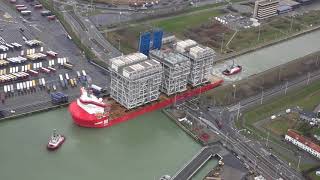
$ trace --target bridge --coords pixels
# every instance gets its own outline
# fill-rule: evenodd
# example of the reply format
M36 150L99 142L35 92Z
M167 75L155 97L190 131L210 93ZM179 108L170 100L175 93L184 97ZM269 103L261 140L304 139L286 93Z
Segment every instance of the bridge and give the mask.
M171 179L172 180L188 180L192 178L211 158L215 157L220 150L221 149L217 146L205 146L207 147L203 147L198 153L194 155L192 159L183 166ZM219 160L222 159L221 156Z

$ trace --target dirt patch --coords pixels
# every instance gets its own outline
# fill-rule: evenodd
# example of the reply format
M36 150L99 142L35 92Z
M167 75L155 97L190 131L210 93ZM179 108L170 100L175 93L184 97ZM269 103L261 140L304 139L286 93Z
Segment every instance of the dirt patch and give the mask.
M222 25L221 24L214 21L210 23L204 24L199 27L192 28L185 30L184 35L186 37L193 39L201 44L203 44L211 47L217 50L221 48L221 42L222 44L224 34L228 33L232 33L233 31Z

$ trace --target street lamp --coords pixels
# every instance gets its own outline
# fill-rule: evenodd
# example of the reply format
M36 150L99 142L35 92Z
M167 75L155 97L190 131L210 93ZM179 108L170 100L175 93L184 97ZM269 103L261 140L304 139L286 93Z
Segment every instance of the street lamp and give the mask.
M118 40L118 47L119 51L121 51L120 47L121 49L120 43L121 39L120 41L120 37Z
M235 100L236 97L236 85L234 84L232 85L234 89L234 93L233 94Z
M264 93L264 89L265 88L261 87L261 97L260 104L263 104L263 99Z
M285 89L285 96L287 94L288 84L288 80L286 80Z

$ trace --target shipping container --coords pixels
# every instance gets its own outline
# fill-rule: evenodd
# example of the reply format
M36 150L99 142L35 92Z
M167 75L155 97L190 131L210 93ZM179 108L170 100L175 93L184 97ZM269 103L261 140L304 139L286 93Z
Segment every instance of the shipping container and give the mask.
M71 87L74 87L74 84L73 79L71 79L69 80Z
M27 7L19 7L15 8L17 9L17 11L21 12L19 11L23 11L27 10Z
M46 68L53 72L56 72L56 69L52 67L50 67Z
M42 67L40 67L41 72L48 73L52 72L48 69L43 67Z
M42 4L35 4L34 7L36 9L42 9L43 8Z
M60 81L63 81L63 77L60 73L59 76Z
M51 16L47 16L48 20L55 20L56 18L56 16L54 15L49 15Z
M49 56L54 58L58 56L58 53L57 53L53 51L48 51L45 53Z
M32 12L28 10L23 10L19 13L22 13L20 14L24 16L31 15Z
M45 11L41 11L41 15L44 16L48 16L52 15L52 12L47 10L43 10Z
M30 70L27 71L33 76L37 76L39 73L36 71L30 69Z
M72 65L68 63L63 63L63 66L67 69L72 69L73 65Z
M65 76L67 80L69 80L69 76L67 72L65 75Z

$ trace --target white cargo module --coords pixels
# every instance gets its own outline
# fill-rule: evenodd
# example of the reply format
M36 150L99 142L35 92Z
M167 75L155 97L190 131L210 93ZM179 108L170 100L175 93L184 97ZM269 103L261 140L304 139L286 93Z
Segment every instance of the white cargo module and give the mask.
M188 81L192 86L197 86L205 83L208 82L208 78L212 69L213 63L215 59L215 53L213 49L198 44L194 41L189 39L190 40L186 40L177 42L176 47L176 51L180 53L191 60L191 67L189 76Z
M162 80L161 91L168 95L170 95L181 92L187 90L188 75L190 74L190 66L191 68L190 60L186 57L176 52L171 51L167 50L153 50L151 51L150 52L150 57L155 59L159 61L163 67L163 71L164 71Z
M111 90L110 94L112 98L122 105L128 109L131 109L153 101L158 100L160 93L160 88L162 76L162 69L161 65L157 60L149 59L141 53L134 53L124 56L117 57L110 60L111 64L110 68L111 72L111 84L110 86Z

